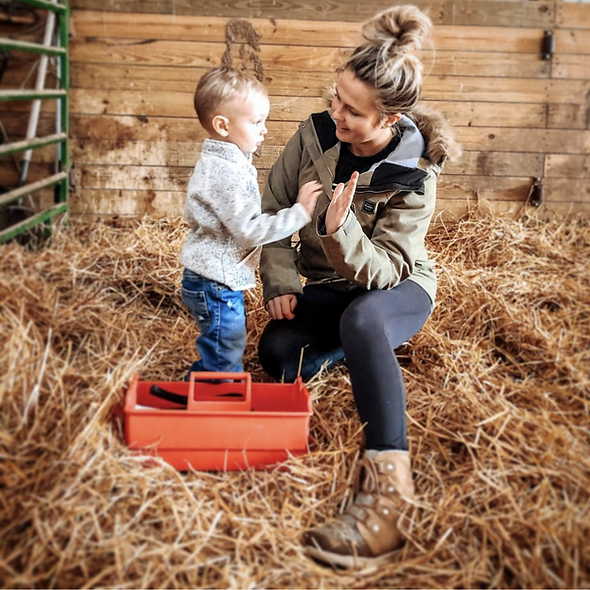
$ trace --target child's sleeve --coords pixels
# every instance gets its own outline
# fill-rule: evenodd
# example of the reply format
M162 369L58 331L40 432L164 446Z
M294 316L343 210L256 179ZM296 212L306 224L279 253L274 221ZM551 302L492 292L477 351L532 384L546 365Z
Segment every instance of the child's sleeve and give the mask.
M215 211L223 225L236 241L244 248L253 248L287 238L311 221L311 218L302 204L296 203L289 207L283 208L272 214L261 213L260 195L256 179L248 172L244 172L236 167L232 169L218 170L210 204Z

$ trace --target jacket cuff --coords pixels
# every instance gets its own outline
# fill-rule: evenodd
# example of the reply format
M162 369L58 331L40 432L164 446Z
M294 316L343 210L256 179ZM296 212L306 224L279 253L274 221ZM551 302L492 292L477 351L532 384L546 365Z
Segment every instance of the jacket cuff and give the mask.
M322 239L331 237L339 234L348 236L352 229L351 224L353 224L356 218L351 208L347 213L346 218L337 231L329 235L326 232L326 219L327 207L318 217L316 221L316 229L317 233Z
M353 212L349 211L343 223L337 231L328 235L320 235L320 242L326 258L331 266L343 277L347 278L342 267L346 254L351 248L355 248L357 243L362 240L363 232L358 220Z
M303 293L303 289L300 282L297 284L293 283L292 285L282 285L278 288L264 290L263 296L263 300L265 305L271 300L277 297L284 295L292 294L298 297Z

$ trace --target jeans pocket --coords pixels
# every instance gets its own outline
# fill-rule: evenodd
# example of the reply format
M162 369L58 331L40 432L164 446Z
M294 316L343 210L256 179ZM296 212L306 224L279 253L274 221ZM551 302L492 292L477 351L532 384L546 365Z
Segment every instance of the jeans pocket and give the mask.
M199 326L201 332L205 332L210 328L212 321L211 315L207 303L207 299L204 291L194 291L182 286L182 298L183 302L190 311L193 317Z

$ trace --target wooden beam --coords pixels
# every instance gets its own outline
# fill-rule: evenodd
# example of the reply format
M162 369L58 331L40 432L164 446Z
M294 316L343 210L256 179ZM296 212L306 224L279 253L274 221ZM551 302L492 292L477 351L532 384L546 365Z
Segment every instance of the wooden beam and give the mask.
M439 178L437 189L437 197L444 199L463 199L465 195L472 196L482 199L525 201L530 191L531 179L524 177L500 177L449 175L444 175Z
M581 202L590 203L590 182L584 178L544 178L544 182L546 194L551 201L560 201L565 203L576 202Z
M194 165L196 158L193 157L206 135L202 132L192 137L185 137L185 141L174 141L178 138L165 139L170 132L169 127L160 139L134 140L134 128L125 128L118 123L113 129L119 128L125 134L116 139L96 139L78 138L71 141L71 148L74 152L76 160L91 163L117 163L123 158L139 162L144 158L155 164L186 165ZM458 140L467 152L522 153L526 154L557 153L577 155L590 154L590 131L504 128L484 127L480 128L457 126L455 132ZM269 133L262 149L262 153L273 152L282 149L298 125L279 122L269 124ZM148 137L156 127L149 130L138 129ZM494 155L492 161L501 162L501 156ZM536 169L536 165L530 162L530 169ZM507 159L512 156L504 155Z
M552 77L556 78L579 79L586 80L590 79L590 55L575 55L563 54L563 55L556 53L553 59Z
M575 218L580 215L587 218L590 214L590 203L580 202L563 203L559 202L545 202L541 207L536 208L526 203L505 201L467 199L463 201L439 199L437 203L436 210L431 225L436 226L441 223L450 223L455 222L462 217L469 215L486 215L507 216L516 218L524 214L547 220Z
M118 140L119 142L132 141L171 141L202 142L206 136L195 116L189 118L173 117L118 116L83 114L74 114L71 119L72 136L81 141L92 139ZM266 137L266 141L279 145L284 145L296 130L298 125L297 121L285 122L272 120L268 123L269 133Z
M465 151L459 162L455 163L450 162L445 165L443 174L448 175L502 176L519 176L542 177L544 158L543 154L535 153L501 152L479 151Z
M560 1L556 3L556 17L555 22L557 27L562 28L583 29L590 30L590 6L587 4Z
M209 68L170 66L151 66L114 64L109 65L74 62L71 66L72 88L112 90L132 90L186 92L193 93L199 79ZM531 59L529 55L518 63L508 57L502 62L503 58L487 54L491 61L482 60L482 53L471 63L461 62L461 56L456 54L445 64L437 53L438 62L428 76L453 76L460 72L462 77L473 76L498 78L547 78L549 73L549 62L540 62L537 58ZM316 69L312 71L275 69L275 64L267 65L263 64L265 76L263 81L268 85L272 83L273 87L271 91L275 94L286 94L282 88L290 89L294 88L295 79L299 82L299 90L293 90L301 96L312 95L318 96L321 88L326 87L329 80L335 79L336 64L327 70ZM501 62L504 64L504 75L502 71ZM427 77L426 86L430 83Z
M85 189L108 190L132 190L140 185L147 190L158 191L185 191L192 172L192 167L153 166L89 166L80 165L75 168L72 174L74 185ZM483 198L508 199L525 200L528 195L532 181L530 177L475 176L444 174L439 179L438 194L443 198L461 198L464 194L477 195ZM260 183L263 187L268 169L260 170Z
M205 134L195 116L187 117L167 117L132 115L114 116L73 113L71 117L72 137L82 140L87 139L110 139L124 141L185 141L198 142L203 141ZM474 103L429 102L429 106L440 110L456 125L472 127L511 127L524 129L543 127L546 119L546 105ZM269 124L270 134L267 138L267 143L284 144L295 131L299 122L315 110L312 104L308 104L309 110L301 113L302 117L295 117L273 99ZM274 141L273 137L284 139ZM320 111L324 105L320 102ZM301 99L304 104L306 99Z
M122 12L217 17L318 20L358 22L370 18L385 7L379 0L369 0L362 2L355 0L325 0L320 4L312 0L303 0L296 3L275 1L271 3L262 3L255 0L209 0L205 3L201 0L72 0L71 5L73 9ZM480 0L476 2L469 0L414 0L414 4L428 11L433 22L437 24L459 25L466 24L470 25L550 28L555 18L554 2L542 0L534 2L515 2L504 0Z
M586 95L590 90L590 80L521 80L513 78L499 79L472 77L433 77L426 78L421 99L428 101L482 102L499 103L568 104L586 105ZM79 89L73 88L71 92L71 112L170 116L192 116L193 108L193 92L155 91L151 92L139 91L108 91ZM279 77L272 74L265 77L265 83L271 96L298 97L305 96L319 98L323 97L330 83L330 78L324 75L317 78L317 87L302 89L292 74ZM310 84L310 77L306 77L306 82Z
M590 54L590 34L585 30L580 29L576 30L572 29L558 29L554 31L556 51L562 54Z
M195 117L191 94L126 92L109 92L77 90L71 90L71 110L73 115L114 115L118 120L125 121L125 125L145 128L145 123L154 120L166 119L170 125L178 127L175 118L192 119L193 123L189 124L194 133L201 133ZM477 127L484 126L501 126L527 128L544 127L546 119L547 105L511 104L476 102L424 101L429 105L445 114L453 124ZM304 120L313 112L321 112L327 106L324 100L319 98L293 97L277 97L271 96L270 127L274 131L274 123L282 121L298 122ZM109 124L103 116L100 121L104 121L107 129ZM94 131L99 135L101 126ZM96 120L95 125L103 125Z
M126 190L99 190L77 189L70 194L69 209L71 215L127 215L137 217L148 215L155 217L162 217L166 216L177 217L182 217L186 192L182 191Z
M465 149L470 150L551 153L578 154L590 154L590 130L586 131L555 129L521 129L456 127L457 136Z
M180 92L193 93L198 81L208 68L199 68L171 66L110 65L73 63L71 67L72 75L72 87L87 90L122 90L152 92ZM428 75L424 85L424 93L441 92L439 88L447 82L448 86L461 96L461 100L478 100L478 96L466 97L462 88L471 82L477 85L474 91L485 92L486 98L480 99L490 101L490 87L498 86L504 97L511 98L517 95L521 100L515 102L534 102L538 104L547 102L550 83L546 80L537 80L527 85L527 80L505 79L499 77L492 79L480 76L471 78L466 76L457 77ZM335 77L334 72L307 72L303 75L293 71L266 69L264 82L273 96L308 96L319 97L323 95L324 90ZM567 85L557 90L562 98L567 89ZM583 92L583 84L578 84L573 91L579 86Z
M75 217L107 217L118 216L141 217L145 214L154 217L182 218L185 194L179 191L125 190L89 190L85 189L73 192L70 198L69 215ZM590 215L590 202L580 201L553 201L549 199L538 209L526 204L526 200L487 199L465 194L455 198L438 198L432 224L453 220L470 212L491 212L502 215L517 215L525 213L545 216L549 219L558 216Z
M77 11L73 15L74 44L85 42L82 37L121 39L164 40L190 42L226 43L226 24L234 18L192 16L151 14L129 14L113 12ZM471 51L540 54L543 35L543 31L537 28L525 28L502 26L437 25L433 29L432 38L425 48L430 49L430 43L439 51ZM359 22L340 22L337 27L330 21L296 20L290 17L282 20L260 19L247 19L264 45L285 45L290 46L354 48L362 41L359 31Z
M105 38L95 39L83 38L71 44L71 62L94 63L99 55L102 64L128 65L176 66L198 68L208 68L221 64L226 48L226 43L150 40L146 43L133 40ZM549 64L540 59L539 53L486 52L482 51L440 50L433 51L426 49L420 55L430 75L494 76L501 77L546 78L549 74ZM287 45L261 45L258 54L266 69L274 71L317 72L332 72L342 64L350 53L350 48L315 46L311 52L308 46L298 47Z
M590 129L590 110L585 104L552 104L548 106L547 128L573 129Z
M590 180L590 156L559 154L547 154L545 161L545 177L552 178L557 178L562 177L572 179L583 179Z
M101 91L74 89L71 92L71 113L87 114L122 115L169 117L194 117L192 94L168 92ZM424 92L424 100L436 106L440 105L441 110L466 116L459 123L473 123L477 116L487 112L491 120L496 121L512 108L516 110L515 116L509 116L510 121L537 119L538 116L546 107L542 104L524 106L527 102L526 96L521 96L520 104L494 103L488 99L493 97L493 93L490 89L480 100L466 89L464 105L458 101L453 104L443 92L432 93ZM290 120L301 120L307 117L309 113L323 109L326 103L318 97L314 100L293 97L293 100L271 96L272 105L271 118ZM532 108L532 114L529 118L521 112L527 108ZM494 107L498 110L499 115L494 115ZM490 120L478 123L491 124ZM504 125L494 121L494 125ZM436 99L433 94L441 99Z
M129 190L139 186L152 190L185 190L200 152L191 145L183 149L184 144L176 144L168 151L152 149L154 144L144 144L145 151L141 151L135 146L118 152L119 158L114 157L109 159L104 157L104 144L97 150L73 150L72 156L76 164L71 174L71 184L88 189L124 189ZM541 177L543 168L542 154L517 154L478 152L467 152L459 164L449 164L445 166L444 175L512 177ZM275 146L263 146L261 155L255 158L255 164L264 174L275 162L282 149Z

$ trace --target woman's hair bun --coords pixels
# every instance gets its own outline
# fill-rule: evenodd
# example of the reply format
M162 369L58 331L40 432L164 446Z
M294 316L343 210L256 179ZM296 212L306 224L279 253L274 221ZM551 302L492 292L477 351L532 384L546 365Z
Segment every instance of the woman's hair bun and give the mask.
M361 32L367 43L380 48L382 55L389 55L411 51L419 50L429 33L432 26L431 20L419 9L411 4L392 7L376 15L363 25Z

